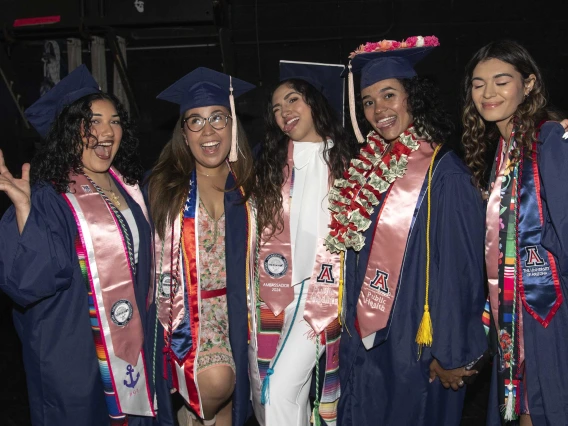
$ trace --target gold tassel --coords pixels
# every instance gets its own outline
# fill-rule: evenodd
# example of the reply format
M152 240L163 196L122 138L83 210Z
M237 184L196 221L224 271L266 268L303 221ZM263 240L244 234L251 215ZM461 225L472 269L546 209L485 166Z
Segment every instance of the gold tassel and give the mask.
M427 346L431 346L433 341L433 333L431 317L428 305L424 305L424 313L421 320L416 337L416 342L420 347Z
M442 145L438 145L435 150L432 156L428 174L427 199L427 218L426 241L426 286L425 295L424 312L416 336L415 340L419 347L418 356L420 358L424 346L432 346L433 340L433 329L429 307L430 263L430 237L431 215L431 193L432 175L434 160L441 146Z
M344 273L344 254L345 254L342 250L340 253L340 272L339 277L338 300L338 319L339 325L342 325L343 303L344 281L343 275Z

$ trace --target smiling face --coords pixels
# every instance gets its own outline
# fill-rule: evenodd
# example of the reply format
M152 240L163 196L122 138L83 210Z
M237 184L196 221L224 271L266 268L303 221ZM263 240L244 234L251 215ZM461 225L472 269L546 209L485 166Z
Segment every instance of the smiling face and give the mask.
M484 120L496 123L504 137L508 133L506 129L513 115L524 99L525 95L530 94L536 78L533 73L525 80L512 64L493 58L478 63L473 71L471 92L473 101L477 110Z
M413 117L408 110L408 96L403 86L398 79L387 79L377 82L370 86L363 89L361 93L365 118L379 135L389 143L395 140L410 126L413 121Z
M212 106L193 108L185 112L184 117L185 122L183 126L183 132L185 140L196 162L196 168L201 169L214 169L222 166L229 153L231 146L231 129L232 119L228 118L226 125L223 129L219 130L215 129L207 119L212 116L212 120L217 128L222 126L215 123L225 123L225 117L231 115L225 106ZM205 119L205 124L203 128L196 132L189 130L195 122Z
M110 167L119 148L122 137L122 128L120 118L113 103L105 99L100 99L92 102L91 106L92 116L90 127L90 132L92 136L87 141L87 137L83 137L84 149L83 147L82 162L84 171L88 174L106 173Z
M317 142L322 141L322 137L318 135L313 120L311 107L305 101L302 95L289 83L284 83L275 90L272 97L272 108L275 120L280 129L293 140L299 142Z

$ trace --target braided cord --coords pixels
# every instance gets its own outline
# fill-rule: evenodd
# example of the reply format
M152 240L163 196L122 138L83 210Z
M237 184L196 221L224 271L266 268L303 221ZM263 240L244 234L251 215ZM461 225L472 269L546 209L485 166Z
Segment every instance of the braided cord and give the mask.
M155 382L156 372L156 360L157 338L158 331L159 313L159 297L155 297L156 311L155 325L154 330L153 353L153 361L152 363L153 367L153 371L152 380L153 378L154 391L156 392ZM164 249L165 245L162 240L162 247L161 251L160 264L158 286L158 294L162 294L162 277L163 263ZM170 289L171 292L171 286Z
M318 334L316 337L316 366L315 364L316 370L316 392L314 406L312 414L313 419L312 423L316 426L320 426L321 422L320 421L319 409L320 405L319 384L320 369L319 366L319 353L320 337Z

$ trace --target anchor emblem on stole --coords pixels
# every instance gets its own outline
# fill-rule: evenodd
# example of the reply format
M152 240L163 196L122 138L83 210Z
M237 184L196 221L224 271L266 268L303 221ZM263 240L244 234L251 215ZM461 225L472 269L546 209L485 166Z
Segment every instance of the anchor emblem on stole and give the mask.
M133 377L133 374L135 371L132 365L128 365L127 368L126 375L130 376L130 383L127 382L127 380L124 380L124 385L130 388L134 388L136 385L140 377L140 373L138 372L135 380Z

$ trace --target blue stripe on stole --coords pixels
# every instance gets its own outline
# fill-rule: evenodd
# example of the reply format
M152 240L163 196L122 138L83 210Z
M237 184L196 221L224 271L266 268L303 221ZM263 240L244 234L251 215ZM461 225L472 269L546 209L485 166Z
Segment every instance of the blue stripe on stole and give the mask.
M182 320L176 329L172 332L171 348L177 358L181 361L187 356L193 345L191 331L191 326L189 316L189 309L187 287L188 283L185 283L184 302L184 315ZM184 219L184 226L195 226L194 220L196 216L197 200L197 188L196 171L194 170L191 175L189 192L184 207L183 217ZM185 262L179 262L182 270L182 277L186 277ZM196 235L195 239L196 245L198 240ZM195 246L195 250L199 249Z
M196 171L194 170L191 175L190 180L190 185L188 197L184 205L184 213L182 217L192 219L190 218L195 218L195 215L197 203L197 188Z
M531 153L532 158L522 157L522 183L520 191L519 236L519 260L522 272L522 282L524 290L525 300L533 312L529 311L533 316L537 315L543 323L552 318L551 312L561 296L558 290L559 284L554 277L548 251L543 247L541 242L542 228L539 201L540 192L537 186L539 182L534 178L537 172L533 169L536 153Z

